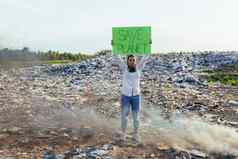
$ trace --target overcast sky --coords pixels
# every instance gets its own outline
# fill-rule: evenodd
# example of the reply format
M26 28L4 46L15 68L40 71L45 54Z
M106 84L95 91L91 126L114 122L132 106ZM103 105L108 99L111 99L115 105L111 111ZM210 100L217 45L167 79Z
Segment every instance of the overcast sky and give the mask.
M116 0L23 0L0 0L0 47L19 48L27 46L34 50L48 50L93 52L102 49L111 49L110 42L112 35L111 31L114 26L152 26L152 38L153 42L152 47L152 52L184 51L207 50L238 50L238 0Z

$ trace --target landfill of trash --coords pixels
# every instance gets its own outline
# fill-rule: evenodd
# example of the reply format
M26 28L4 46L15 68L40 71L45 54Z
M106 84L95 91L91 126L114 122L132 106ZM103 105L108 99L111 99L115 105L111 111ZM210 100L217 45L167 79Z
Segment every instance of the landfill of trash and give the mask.
M130 134L127 145L121 144L115 139L120 128L120 99L121 71L117 65L111 52L102 52L95 57L76 64L59 64L51 65L41 64L29 67L18 67L0 68L0 159L32 158L49 159L59 159L100 158L104 159L125 158L154 158L183 159L223 159L238 158L238 87L217 83L209 84L204 76L203 70L221 68L227 65L238 65L238 52L220 52L184 53L153 54L143 70L141 81L142 104L141 119L141 127L142 145L135 145L130 142ZM199 127L198 131L195 126Z

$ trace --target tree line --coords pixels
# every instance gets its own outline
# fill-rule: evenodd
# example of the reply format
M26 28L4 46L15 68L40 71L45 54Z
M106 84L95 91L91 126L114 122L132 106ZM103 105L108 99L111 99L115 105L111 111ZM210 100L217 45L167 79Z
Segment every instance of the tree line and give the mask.
M45 52L37 52L29 51L31 50L27 47L25 47L21 49L7 49L9 48L0 49L0 61L12 60L15 61L27 61L38 60L42 61L55 60L63 60L78 61L82 60L87 59L94 56L95 55L88 55L81 53L76 53L64 52L54 51L50 50Z

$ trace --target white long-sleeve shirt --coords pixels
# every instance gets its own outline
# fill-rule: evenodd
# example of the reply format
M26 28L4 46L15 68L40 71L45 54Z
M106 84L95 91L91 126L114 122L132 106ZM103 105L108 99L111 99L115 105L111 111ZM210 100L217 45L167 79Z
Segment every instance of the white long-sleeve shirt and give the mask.
M136 72L129 72L127 64L125 63L120 55L113 56L118 60L116 61L115 61L120 67L123 73L122 78L122 84L121 93L124 95L128 96L132 96L139 95L140 93L140 79L142 71L143 68L146 63L147 61L148 63L149 56L143 56L141 60L137 63L136 64Z

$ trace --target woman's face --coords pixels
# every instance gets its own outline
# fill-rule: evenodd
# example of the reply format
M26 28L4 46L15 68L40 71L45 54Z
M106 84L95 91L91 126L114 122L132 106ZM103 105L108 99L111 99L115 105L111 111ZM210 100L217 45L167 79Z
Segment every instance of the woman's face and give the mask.
M129 57L127 63L129 68L130 67L135 67L136 63L136 59L133 57Z

